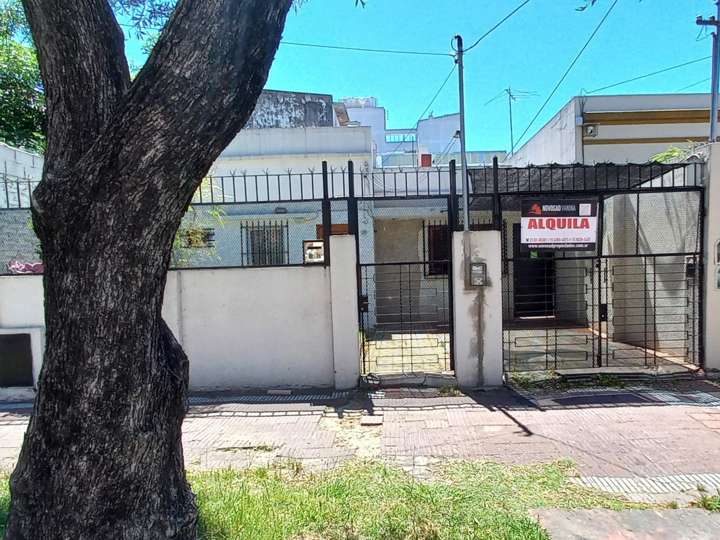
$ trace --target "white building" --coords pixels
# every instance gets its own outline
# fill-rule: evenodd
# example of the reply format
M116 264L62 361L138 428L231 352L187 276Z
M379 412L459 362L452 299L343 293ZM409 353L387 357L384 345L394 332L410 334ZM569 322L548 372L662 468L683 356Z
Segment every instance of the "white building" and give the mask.
M459 113L455 113L422 119L417 122L416 126L409 128L387 128L387 110L379 105L375 96L362 98L346 98L335 104L336 115L342 125L355 126L365 126L370 128L378 167L446 165L452 159L459 161L460 148L459 135L460 120ZM491 163L494 156L501 160L506 156L506 151L469 151L468 156L468 163L478 165Z
M0 174L7 176L36 181L40 180L42 174L43 164L43 157L33 152L23 149L10 146L4 143L0 142Z
M654 156L673 147L685 148L708 140L710 94L654 94L647 95L575 96L559 111L531 138L511 156L506 159L506 164L518 166L557 163L569 164L574 163L591 164L608 162L621 163L641 163L649 161Z
M343 126L336 115L331 95L310 93L266 90L261 94L254 112L246 125L221 154L211 169L210 174L216 176L262 174L269 171L275 173L290 171L299 172L318 171L322 161L327 161L330 168L344 168L351 159L358 170L369 168L373 162L372 136L369 129Z
M235 174L262 174L267 171L277 173L286 171L303 172L313 169L318 172L322 161L327 161L330 168L346 167L349 160L353 161L357 170L370 168L373 162L370 128L359 128L323 126L321 127L297 127L270 129L243 129L221 154L209 172L213 176L223 176Z

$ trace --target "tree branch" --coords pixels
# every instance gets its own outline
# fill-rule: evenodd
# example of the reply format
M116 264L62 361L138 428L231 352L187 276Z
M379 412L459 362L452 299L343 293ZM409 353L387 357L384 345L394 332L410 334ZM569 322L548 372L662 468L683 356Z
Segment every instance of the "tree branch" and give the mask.
M73 164L87 151L107 123L130 84L130 75L124 52L124 38L107 0L22 0L36 46L45 89L48 123L48 144L45 162L46 170L51 176Z
M105 132L95 151L117 153L115 175L121 183L153 182L154 188L181 200L180 209L184 208L190 196L213 162L246 122L265 83L292 0L180 0L146 63L132 84L122 108L112 122L112 129Z

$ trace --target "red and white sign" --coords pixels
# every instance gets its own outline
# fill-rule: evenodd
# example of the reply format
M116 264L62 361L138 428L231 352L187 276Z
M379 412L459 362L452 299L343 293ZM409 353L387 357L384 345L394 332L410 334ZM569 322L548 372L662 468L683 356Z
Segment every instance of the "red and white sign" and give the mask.
M554 250L595 250L598 228L597 202L593 200L529 200L522 201L521 232L521 244L531 250L545 249Z

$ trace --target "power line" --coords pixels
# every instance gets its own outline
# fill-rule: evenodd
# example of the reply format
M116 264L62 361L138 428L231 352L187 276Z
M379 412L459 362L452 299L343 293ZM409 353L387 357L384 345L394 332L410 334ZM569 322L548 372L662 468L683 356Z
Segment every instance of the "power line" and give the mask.
M535 115L515 143L517 145L527 133L547 105L555 94L567 76L590 44L613 10L619 1L615 0L613 3L595 28L583 46L574 58Z
M588 94L592 94L642 79L677 69L703 61L710 59L712 56L707 56L696 59L672 66L649 73L641 75L592 90L584 93Z
M440 94L455 71L456 66L455 63L448 74L432 98L428 104L418 118L416 125L423 118ZM408 141L403 137L401 141L397 143L390 153L396 152L399 147L403 144Z
M433 56L440 57L453 57L452 53L447 53L428 51L389 49L380 49L337 45L289 41L281 40L279 44L285 45L314 48L359 52L389 54L410 55ZM147 26L146 29L150 30L161 31L162 27ZM125 23L119 23L122 27L134 28L134 25Z
M379 49L356 47L343 46L311 43L307 43L288 41L280 41L280 45L287 45L305 47L339 50L358 52L380 53L387 54L416 55L431 56L452 57L453 55L449 53L445 53L426 51L407 50L387 49Z
M482 35L469 47L464 49L464 53L468 52L475 47L484 39L487 37L509 19L523 7L528 4L532 0L525 0L513 10Z
M450 139L446 146L443 150L439 157L433 161L438 165L441 165L441 163L445 156L447 155L457 139L457 134L454 134Z
M709 77L707 78L706 78L691 84L683 87L677 90L674 91L676 92L681 92L688 89L692 88L701 84L709 82L712 79Z

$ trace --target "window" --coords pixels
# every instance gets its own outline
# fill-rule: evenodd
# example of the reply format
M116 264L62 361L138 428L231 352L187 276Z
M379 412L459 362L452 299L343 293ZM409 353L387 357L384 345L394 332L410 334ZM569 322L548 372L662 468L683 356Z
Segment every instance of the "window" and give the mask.
M448 271L449 251L449 237L447 224L430 224L426 226L427 251L428 267L427 274L431 276L436 275L447 275Z
M386 134L385 139L386 143L416 142L416 135L413 133L406 133L404 134Z
M197 227L192 227L185 229L181 229L180 236L183 248L196 248L200 249L205 248L210 248L214 247L215 235L215 231L213 228Z
M253 227L248 230L250 253L249 261L251 266L260 266L279 265L286 264L285 240L286 226L282 224L272 224Z
M0 336L0 358L2 358L2 362L0 362L0 387L26 387L33 386L32 361L32 354L30 334L5 334Z
M303 127L314 127L326 125L325 118L325 106L323 102L309 101L304 103L304 120Z

